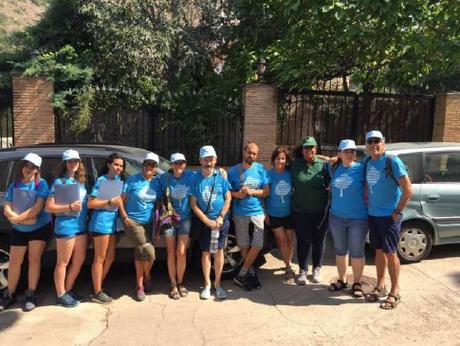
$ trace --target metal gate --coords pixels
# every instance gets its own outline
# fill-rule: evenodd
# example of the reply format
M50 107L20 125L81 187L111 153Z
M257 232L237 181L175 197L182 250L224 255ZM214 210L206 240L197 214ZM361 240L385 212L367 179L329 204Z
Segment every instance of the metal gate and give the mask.
M10 92L0 92L0 148L5 148L13 146L13 125L12 102L12 96Z

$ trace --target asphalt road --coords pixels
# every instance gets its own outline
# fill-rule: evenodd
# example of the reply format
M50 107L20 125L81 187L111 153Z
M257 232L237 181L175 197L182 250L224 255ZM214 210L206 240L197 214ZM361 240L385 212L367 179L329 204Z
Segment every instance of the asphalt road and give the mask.
M436 247L429 259L417 264L401 266L401 303L394 311L384 311L375 304L351 297L349 292L330 293L327 289L330 280L335 277L336 272L329 246L323 269L324 281L321 285L310 283L304 287L283 283L282 263L276 251L266 256L266 262L261 268L259 274L263 287L260 291L244 292L231 281L223 283L230 293L226 301L203 301L198 298L202 282L200 270L190 269L187 274L187 286L191 292L187 298L172 302L167 296L168 286L165 262L154 265L155 291L143 302L137 302L133 299L134 291L134 271L130 265L114 265L106 286L116 300L110 305L102 305L88 302L70 310L54 305L55 300L51 270L44 271L41 282L40 306L31 312L25 313L17 306L0 314L0 345L166 345L201 345L290 344L294 343L310 345L325 344L339 345L358 344L386 345L391 344L460 345L460 245ZM90 294L90 277L89 268L85 268L78 282L78 292ZM365 290L370 290L375 281L372 259L368 258L365 273Z

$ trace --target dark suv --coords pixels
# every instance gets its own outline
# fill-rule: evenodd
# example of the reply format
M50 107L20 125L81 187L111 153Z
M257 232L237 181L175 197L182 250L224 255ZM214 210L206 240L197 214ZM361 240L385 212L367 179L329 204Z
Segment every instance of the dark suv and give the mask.
M142 166L142 161L147 151L143 149L125 146L113 145L79 144L65 145L49 144L3 149L0 150L0 288L5 287L6 283L4 272L8 269L9 236L11 228L10 224L3 214L4 200L9 183L14 179L14 175L20 165L22 159L28 152L34 152L42 157L41 174L50 186L59 173L62 161L62 152L70 148L78 151L85 165L87 171L88 189L90 190L107 157L114 152L120 153L125 159L126 163L125 172L129 175L133 175L139 172ZM225 261L224 272L229 277L240 264L241 260L240 254L233 235L230 235L225 253ZM55 247L54 237L47 247L48 253L43 256L43 265L54 265ZM131 245L124 233L120 232L117 238L117 249L131 248ZM158 259L165 259L165 242L163 238L154 246L158 249L157 254ZM117 251L117 261L132 260L131 251ZM160 157L159 169L164 172L170 168L169 161ZM192 248L196 250L196 242L192 241ZM192 233L192 239L196 241L196 237ZM190 256L193 251L189 251Z

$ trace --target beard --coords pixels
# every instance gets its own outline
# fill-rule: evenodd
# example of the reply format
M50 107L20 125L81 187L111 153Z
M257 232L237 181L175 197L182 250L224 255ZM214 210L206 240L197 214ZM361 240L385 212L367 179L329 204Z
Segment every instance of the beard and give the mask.
M245 163L249 164L247 165L252 165L254 163L254 159L253 159L250 157L245 157L244 159Z

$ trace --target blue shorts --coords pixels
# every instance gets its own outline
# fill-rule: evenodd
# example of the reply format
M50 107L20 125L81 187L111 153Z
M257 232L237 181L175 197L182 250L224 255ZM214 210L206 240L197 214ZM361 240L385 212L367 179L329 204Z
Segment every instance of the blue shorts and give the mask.
M181 221L178 227L174 228L166 229L164 232L164 236L166 237L179 236L184 235L188 235L190 234L191 226L191 219L186 219L188 220L181 220Z
M369 215L370 242L371 246L375 249L381 250L385 253L395 253L397 250L397 246L399 242L402 216L398 216L398 219L394 222L391 216L377 217Z
M218 245L218 249L224 249L226 245L230 224L229 220L225 220L223 225L222 226L219 231ZM201 250L207 252L210 250L211 232L208 228L206 231L201 232L200 239L199 238L200 246Z
M334 242L335 254L338 256L344 256L350 253L350 257L355 258L359 258L364 257L364 245L368 231L368 219L353 219L341 218L331 213L329 215L329 228L332 234Z
M78 236L87 234L87 232L85 231L80 231L80 232L69 234L54 234L55 238L60 239L71 239Z

